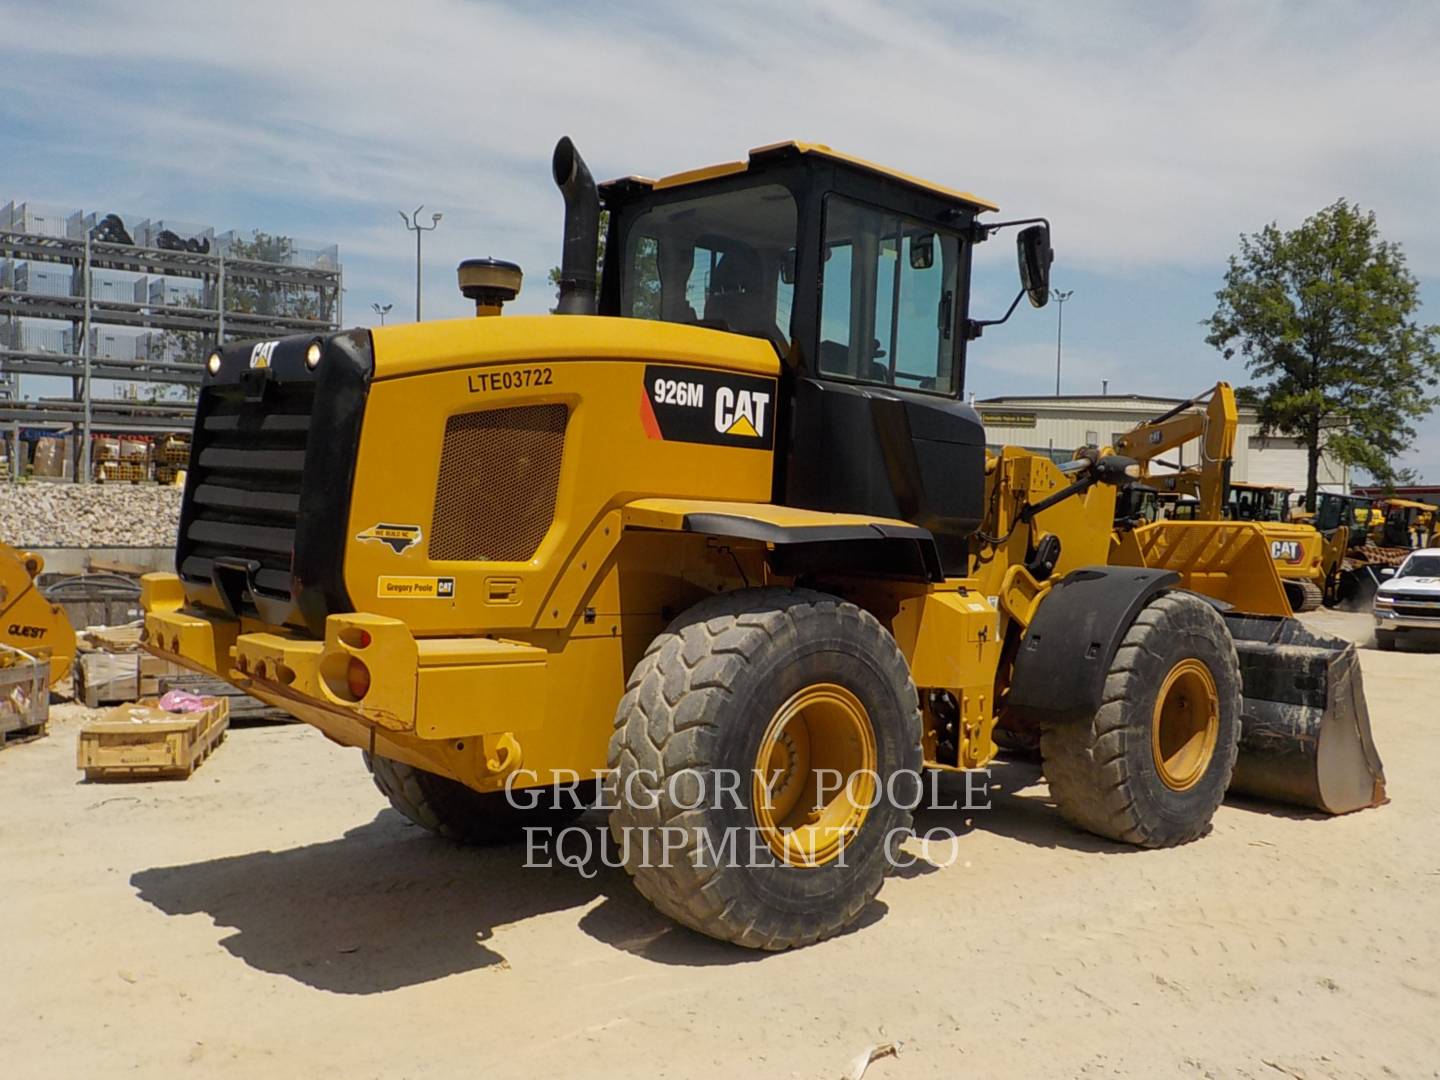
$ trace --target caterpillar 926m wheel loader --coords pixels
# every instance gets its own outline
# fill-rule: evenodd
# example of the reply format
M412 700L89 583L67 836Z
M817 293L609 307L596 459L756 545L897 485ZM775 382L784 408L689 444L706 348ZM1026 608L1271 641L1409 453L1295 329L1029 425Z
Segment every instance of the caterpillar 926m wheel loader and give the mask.
M1051 250L1045 222L982 223L989 202L809 144L768 145L743 160L656 180L629 177L597 187L568 139L552 161L567 207L558 314L445 321L223 346L211 357L198 405L174 574L145 580L147 646L161 656L219 675L364 752L377 784L401 813L442 835L487 842L562 823L585 807L562 781L603 777L611 829L638 888L668 915L711 936L767 950L805 944L839 931L875 896L919 799L922 770L977 769L995 757L997 724L1027 724L1041 731L1046 774L1061 813L1078 826L1119 841L1160 848L1201 836L1231 780L1251 719L1263 736L1250 759L1256 790L1340 812L1375 803L1383 789L1351 647L1310 639L1292 619L1258 526L1196 521L1162 566L1110 564L1115 497L1136 463L1093 453L1065 466L1018 448L987 451L982 423L962 397L966 347L988 325L968 305L971 250L998 229L1017 225L1022 299L1046 303ZM460 265L461 289L490 315L519 289L517 267L476 259ZM601 204L610 212L604 271L597 293L596 256Z

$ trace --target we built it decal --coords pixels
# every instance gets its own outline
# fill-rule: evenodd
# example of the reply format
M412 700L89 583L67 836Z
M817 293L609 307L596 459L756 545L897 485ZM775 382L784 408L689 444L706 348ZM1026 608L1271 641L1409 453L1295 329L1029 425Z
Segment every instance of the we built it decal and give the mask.
M777 386L774 379L682 367L647 365L640 402L641 422L648 436L654 439L762 449L772 448Z

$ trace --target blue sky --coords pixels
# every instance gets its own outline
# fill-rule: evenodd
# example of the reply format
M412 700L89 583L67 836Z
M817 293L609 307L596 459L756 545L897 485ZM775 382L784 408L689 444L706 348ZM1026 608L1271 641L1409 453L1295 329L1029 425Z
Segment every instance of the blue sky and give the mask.
M1440 5L1420 2L1098 3L800 0L705 5L464 1L191 3L1 0L0 203L9 198L286 233L339 243L346 275L346 322L370 324L372 300L396 305L392 317L413 315L413 240L395 212L422 203L446 216L426 242L426 317L465 316L453 269L463 256L492 255L521 262L528 282L515 310L544 311L552 301L544 271L558 259L561 206L548 177L548 154L559 134L573 135L597 175L661 174L742 155L750 147L791 137L819 141L994 199L1005 217L1045 214L1055 223L1056 286L1076 290L1066 307L1063 390L1185 394L1246 373L1203 344L1203 320L1237 236L1273 220L1290 227L1342 195L1376 211L1384 235L1403 244L1424 291L1427 321L1440 322L1440 231L1433 203L1440 186ZM1055 311L1021 307L1009 326L992 329L972 352L968 387L981 395L1053 392ZM977 297L1003 310L1013 278L1013 250L1003 238L984 250L990 272ZM1440 418L1430 416L1407 463L1440 481Z

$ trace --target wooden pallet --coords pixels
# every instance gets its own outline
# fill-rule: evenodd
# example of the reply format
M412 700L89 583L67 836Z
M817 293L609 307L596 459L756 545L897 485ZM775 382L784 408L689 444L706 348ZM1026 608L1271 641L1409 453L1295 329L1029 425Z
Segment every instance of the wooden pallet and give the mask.
M206 709L193 713L171 714L159 709L157 699L147 699L111 710L104 719L88 723L81 729L77 745L77 764L89 781L167 779L186 779L206 760L223 739L228 726L229 708L225 698L210 698Z
M48 721L44 721L29 726L0 731L0 750L44 737L48 731Z

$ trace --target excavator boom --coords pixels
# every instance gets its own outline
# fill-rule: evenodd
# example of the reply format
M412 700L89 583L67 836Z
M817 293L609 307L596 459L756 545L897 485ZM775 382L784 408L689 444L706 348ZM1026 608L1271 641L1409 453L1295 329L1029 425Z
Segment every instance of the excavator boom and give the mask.
M1162 415L1141 424L1117 440L1115 452L1139 462L1146 482L1159 490L1179 494L1194 494L1199 500L1199 516L1213 521L1223 517L1227 481L1238 425L1238 409L1233 389L1228 383L1220 382L1209 392L1184 401ZM1174 466L1174 472L1152 476L1149 465L1165 454L1197 439L1200 445L1200 462L1186 467ZM1199 412L1195 407L1203 404L1206 408Z

